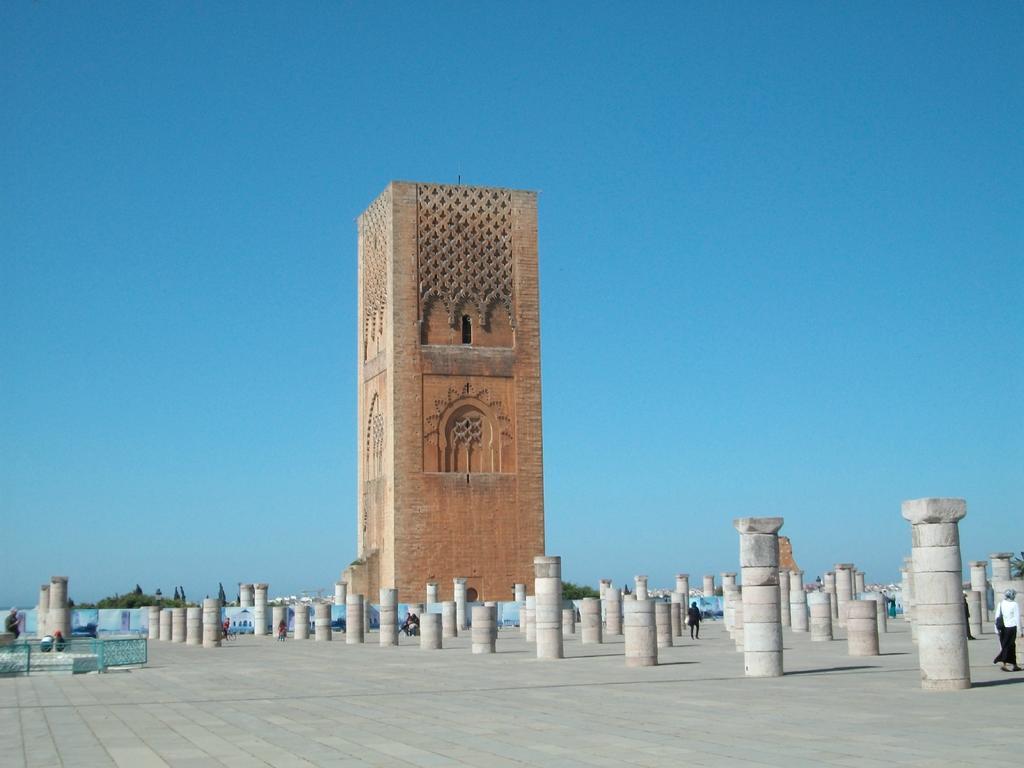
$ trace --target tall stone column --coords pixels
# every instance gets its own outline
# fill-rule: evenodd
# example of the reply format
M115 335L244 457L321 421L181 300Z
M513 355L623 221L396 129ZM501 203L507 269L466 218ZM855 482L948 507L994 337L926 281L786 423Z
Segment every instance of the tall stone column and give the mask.
M272 622L273 636L277 637L279 627L281 622L284 621L287 628L288 609L286 605L274 605L272 608Z
M348 585L346 581L340 580L335 583L333 604L337 606L343 606L346 604L347 594L347 589Z
M676 582L675 591L683 596L683 604L688 606L690 589L689 582L689 574L676 574L675 578Z
M962 563L959 543L958 522L966 515L966 503L963 499L947 498L924 498L902 502L902 516L912 524L913 591L914 611L918 634L918 654L923 690L954 690L970 688L971 684L962 589Z
M172 642L172 608L165 608L161 610L160 617L160 637L161 641Z
M172 609L171 618L171 641L177 643L184 643L186 640L187 623L186 608L177 607Z
M790 591L789 596L791 623L792 632L804 633L808 631L808 616L807 597L804 589L803 578L803 571L795 570L790 573Z
M742 579L744 665L746 675L754 677L774 677L783 675L783 656L779 580L779 556L778 533L783 524L783 519L778 517L736 518L734 526L740 534L740 560Z
M879 656L879 639L876 615L876 604L874 600L850 600L846 606L848 649L848 656Z
M442 638L453 638L458 636L457 617L457 611L455 601L443 601L441 604L441 616Z
M594 598L584 598L580 604L581 618L581 644L602 644L601 600Z
M1014 553L1006 552L1000 553L992 553L988 556L991 562L991 582L995 597L996 602L1002 599L1003 592L1008 588L1007 584L1011 581L1011 568L1010 564ZM51 606L53 601L52 589L51 591Z
M254 606L254 585L251 583L243 583L239 585L239 606L242 608L250 608Z
M202 607L196 606L191 606L186 608L186 634L185 641L187 645L197 646L201 646L203 642L203 628L202 617L203 611Z
M865 572L857 570L854 573L854 590L855 596L862 594L866 591L865 586Z
M915 586L916 582L913 561L913 557L906 557L905 562L907 573L907 591L905 597L904 609L909 613L909 618L911 626L911 635L912 641L916 644L918 641L918 625L916 611Z
M204 648L215 648L221 646L221 604L218 598L206 598L203 602L203 608L202 619L203 623L202 642ZM163 624L161 624L161 639L165 638ZM161 612L161 618L165 615Z
M972 635L976 638L982 636L984 624L981 593L976 590L972 590L967 593L967 602L969 614L968 626Z
M671 615L670 604L659 600L654 603L656 632L656 641L659 648L669 647L673 647L673 638L671 629Z
M295 640L307 640L309 637L309 604L300 601L293 606L294 616L294 623L293 636Z
M825 572L823 580L822 590L830 595L830 606L833 620L838 619L838 604L836 590L836 576L835 572Z
M671 631L673 637L682 637L682 632L683 601L685 598L677 591L671 592L670 615Z
M428 605L439 603L439 589L437 581L432 581L426 583L426 604Z
M742 587L736 586L730 588L730 594L733 598L734 606L732 613L732 637L736 652L744 652L744 617L742 597Z
M736 579L738 575L734 572L722 572L721 575L721 585L723 588L727 586L736 586L737 584Z
M71 639L71 614L68 604L68 578L64 576L52 576L50 581L49 596L49 611L46 626L48 634L54 634L59 630L66 639Z
M704 597L714 597L714 575L703 575L703 587L702 592Z
M910 622L910 606L909 599L910 595L909 576L910 566L908 562L909 558L905 558L903 566L900 567L901 581L901 587L900 592L903 611L903 618L905 622Z
M984 624L990 620L989 616L987 596L987 568L988 562L984 560L979 561L972 561L969 563L970 571L970 578L971 590L978 591L981 596L981 615L979 618Z
M254 619L254 635L263 636L267 634L267 605L268 589L269 585L266 583L254 583L254 607L253 611Z
M346 598L346 644L363 644L365 640L365 632L364 595L350 592Z
M332 603L322 602L316 603L314 607L314 633L315 641L322 642L333 641L333 634L331 622L332 617L331 612Z
M563 608L561 612L561 618L563 641L566 636L573 636L576 634L575 627L575 608Z
M790 572L787 570L780 570L778 574L779 581L780 603L780 615L782 627L791 627L790 598Z
M648 588L648 577L645 575L637 575L634 577L635 585L634 592L636 599L646 599L649 597Z
M148 606L148 639L152 640L156 640L160 639L160 608L157 606Z
M495 612L488 606L473 606L471 612L471 649L473 654L492 654L496 652L496 630L494 622Z
M393 588L381 588L379 595L380 599L379 618L379 645L383 647L397 646L399 642L398 611L398 590Z
M887 602L884 594L874 591L871 595L876 604L876 620L877 630L879 635L887 633Z
M623 631L622 616L622 605L621 592L610 584L604 600L605 624L605 630L608 635L622 635Z
M461 632L467 628L466 610L467 598L467 579L462 577L456 577L453 579L454 591L454 600L456 607L456 619L458 631Z
M48 634L46 629L48 616L50 605L50 584L48 583L40 586L39 598L37 606L37 636L41 638Z
M535 594L536 650L538 659L560 659L564 656L561 614L562 598L561 561L560 556L535 556L534 561L535 583Z
M627 667L655 666L658 662L658 650L654 607L654 603L650 598L642 600L636 599L623 601L624 617L623 626L625 642L625 661Z
M528 595L525 600L522 610L522 620L525 626L525 639L529 642L534 642L536 638L535 610L536 606L536 596Z
M425 613L421 616L420 631L420 646L421 650L438 650L442 648L442 615L434 613Z
M825 591L810 592L807 596L807 601L809 612L809 622L811 641L829 641L833 640L832 627L832 616L831 601L832 595Z
M841 627L845 626L846 620L845 608L847 603L853 598L853 565L849 563L841 563L835 565L835 588L838 607L838 622Z

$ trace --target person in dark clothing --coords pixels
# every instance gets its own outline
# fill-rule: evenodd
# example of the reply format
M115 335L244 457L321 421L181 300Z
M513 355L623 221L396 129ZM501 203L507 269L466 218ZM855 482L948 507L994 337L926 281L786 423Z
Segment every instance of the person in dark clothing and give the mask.
M693 602L687 612L687 623L690 628L690 633L691 639L699 639L699 628L701 620L701 612L696 602Z
M970 611L968 603L966 593L964 596L964 605L965 623L967 634L968 640L973 640L975 639L971 633L970 626Z
M5 632L12 634L16 640L20 634L19 621L17 613L17 609L12 607L8 615L5 620Z

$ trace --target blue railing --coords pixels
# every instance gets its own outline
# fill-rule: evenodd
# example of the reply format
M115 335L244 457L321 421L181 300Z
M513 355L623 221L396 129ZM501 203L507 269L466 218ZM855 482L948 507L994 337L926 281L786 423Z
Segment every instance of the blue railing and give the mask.
M66 671L74 672L97 671L102 672L112 667L139 666L148 663L148 640L144 638L129 637L125 638L86 638L77 637L57 643L28 640L0 647L0 676L27 674L33 671Z

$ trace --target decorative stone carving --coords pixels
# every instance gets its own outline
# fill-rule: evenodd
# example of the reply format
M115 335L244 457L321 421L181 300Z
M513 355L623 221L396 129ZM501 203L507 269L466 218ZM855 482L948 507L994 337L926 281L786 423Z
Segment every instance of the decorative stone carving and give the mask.
M365 456L366 480L372 480L381 476L383 472L383 454L385 433L384 424L384 417L381 411L379 396L375 393L372 398L367 420L365 442Z
M458 388L449 384L445 395L433 399L433 412L426 416L424 427L424 470L431 471L465 473L514 472L511 446L513 439L511 418L505 414L502 399L492 393L491 389L467 381ZM509 383L498 379L495 384L501 389L508 389ZM425 391L424 402L428 402L429 391Z
M369 359L374 356L377 344L383 336L388 282L387 278L388 256L391 250L391 190L385 190L364 213L360 219L360 237L363 249L362 259L363 271L363 359Z

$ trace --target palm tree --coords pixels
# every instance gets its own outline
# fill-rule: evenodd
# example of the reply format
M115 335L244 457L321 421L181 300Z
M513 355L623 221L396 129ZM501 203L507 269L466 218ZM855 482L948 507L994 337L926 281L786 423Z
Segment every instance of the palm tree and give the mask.
M1022 556L1011 559L1011 575L1013 578L1020 579L1024 578L1024 550L1019 554Z

